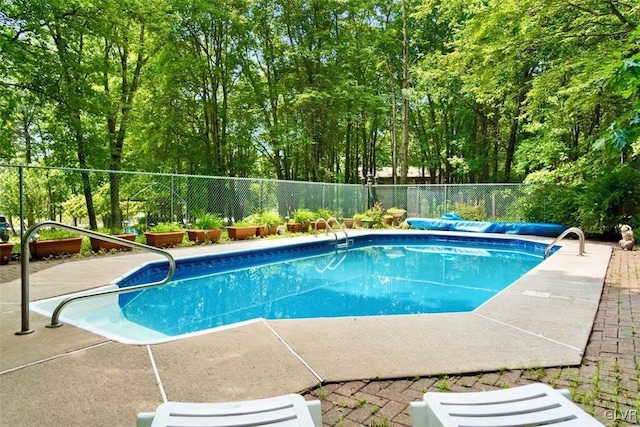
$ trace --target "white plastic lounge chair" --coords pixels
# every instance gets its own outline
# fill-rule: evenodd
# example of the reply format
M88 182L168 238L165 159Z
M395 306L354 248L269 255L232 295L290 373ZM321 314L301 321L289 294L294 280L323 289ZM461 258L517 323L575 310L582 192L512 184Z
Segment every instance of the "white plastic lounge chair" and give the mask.
M306 401L301 395L290 394L281 396L257 400L225 403L193 403L167 402L160 405L155 412L147 412L138 414L137 427L176 426L230 426L277 426L322 427L320 401Z
M483 392L455 393L446 393L430 392L424 394L422 402L410 402L412 423L412 427L437 426L514 426L547 425L578 426L604 426L572 402L568 390L556 390L545 384L536 383L515 388Z

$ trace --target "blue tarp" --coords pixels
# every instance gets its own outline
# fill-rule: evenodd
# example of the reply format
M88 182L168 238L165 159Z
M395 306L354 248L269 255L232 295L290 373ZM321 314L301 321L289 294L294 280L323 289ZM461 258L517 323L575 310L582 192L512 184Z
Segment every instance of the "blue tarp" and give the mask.
M405 221L414 229L422 229L444 231L454 231L509 234L530 235L549 237L556 237L569 227L563 225L550 223L499 222L475 221L467 221L463 220L454 212L443 215L440 219L426 218L409 218Z

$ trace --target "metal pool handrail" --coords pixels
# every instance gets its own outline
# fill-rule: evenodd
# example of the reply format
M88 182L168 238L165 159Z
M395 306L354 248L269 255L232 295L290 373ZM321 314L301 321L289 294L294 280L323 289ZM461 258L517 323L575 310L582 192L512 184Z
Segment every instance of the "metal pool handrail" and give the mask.
M167 257L169 264L169 269L165 278L161 281L124 288L112 289L68 297L63 300L55 309L52 315L51 324L46 327L58 327L63 325L58 320L61 311L68 303L80 299L110 294L126 293L163 285L170 281L175 271L176 267L175 260L169 252L158 248L108 235L60 223L56 221L46 221L34 225L29 228L22 237L21 242L21 275L22 297L21 303L22 317L22 329L15 334L20 335L24 335L34 332L29 327L29 295L30 291L29 278L29 239L35 231L45 226L52 226L110 242L155 253Z
M314 222L314 226L315 234L317 237L318 229L318 223L320 222L324 222L325 224L325 235L326 233L327 235L330 230L334 235L337 242L338 238L337 234L333 228L329 225L328 221L323 218L319 218Z
M580 228L576 227L571 227L563 232L557 237L545 248L544 253L544 260L548 257L550 251L555 244L559 241L565 237L570 233L576 234L579 238L579 247L578 256L583 256L585 249L585 237L583 232Z
M344 245L348 247L349 243L349 237L346 230L338 220L334 217L330 217L327 221L323 218L317 219L314 226L316 237L318 232L317 225L318 221L323 221L326 225L326 234L330 230L334 235L337 244L338 241L338 236L334 228L330 224L330 222L338 225L340 230L345 234L345 241Z
M348 241L349 237L345 228L344 227L336 218L332 217L327 221L331 221L334 224L338 224L340 231L342 231L345 235L345 243L349 244L348 243ZM334 228L332 227L331 227L332 229Z

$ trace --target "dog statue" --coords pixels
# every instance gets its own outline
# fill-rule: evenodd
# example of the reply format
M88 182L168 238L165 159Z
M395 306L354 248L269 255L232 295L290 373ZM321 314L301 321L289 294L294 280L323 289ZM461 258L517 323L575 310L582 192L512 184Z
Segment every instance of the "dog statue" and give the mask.
M625 224L621 226L621 235L622 239L619 241L620 247L624 250L632 250L634 245L634 233L631 227Z

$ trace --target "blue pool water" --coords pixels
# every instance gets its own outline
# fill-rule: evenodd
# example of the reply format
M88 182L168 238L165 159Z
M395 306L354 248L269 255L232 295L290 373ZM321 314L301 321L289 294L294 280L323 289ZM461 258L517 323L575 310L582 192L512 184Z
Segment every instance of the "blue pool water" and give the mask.
M353 246L346 250L336 250L332 242L321 242L179 260L174 280L166 286L120 295L118 301L122 315L129 321L167 336L175 336L259 318L274 319L415 314L471 311L495 295L542 261L543 244L515 239L497 239L445 236L398 234L356 238ZM129 286L161 279L167 269L163 263L152 263L132 273L120 282L118 286Z

